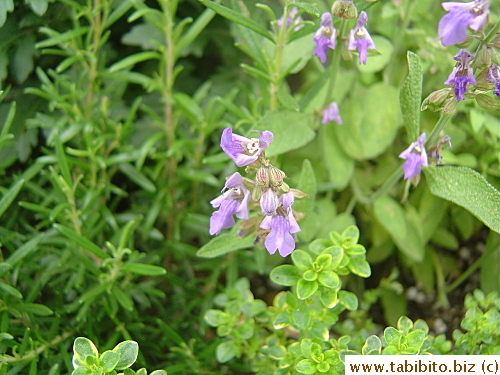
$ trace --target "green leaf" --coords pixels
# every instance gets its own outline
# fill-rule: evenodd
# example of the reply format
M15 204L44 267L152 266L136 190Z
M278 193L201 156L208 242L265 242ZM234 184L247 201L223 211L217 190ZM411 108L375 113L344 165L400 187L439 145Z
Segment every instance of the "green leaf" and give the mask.
M335 272L331 271L327 271L325 272L321 272L318 277L318 282L322 285L327 288L331 288L336 289L340 288L341 284L340 278L339 277Z
M110 372L114 370L120 359L120 354L114 351L109 350L104 352L101 356L100 361L103 368L104 372Z
M120 359L114 368L117 370L122 370L129 367L136 361L138 354L138 343L132 340L128 340L120 343L112 350L116 352L120 355Z
M132 300L129 295L122 290L117 284L113 285L111 292L116 299L117 300L121 307L128 311L133 311L134 307L134 304Z
M277 135L269 147L265 152L267 157L281 154L301 147L307 144L315 137L315 133L312 129L312 125L313 119L312 115L300 113L294 111L282 110L268 111L257 123L254 129L263 131L268 130Z
M99 355L98 351L96 347L91 340L84 337L79 337L75 339L73 346L74 355L73 358L73 367L75 368L81 366L85 363L85 359L89 356L97 357Z
M16 305L15 308L20 311L40 316L49 316L53 314L53 311L48 307L44 305L36 303L23 303L25 304Z
M53 0L28 0L25 2L29 3L30 6L34 13L35 13L39 16L42 16L46 11L48 7L48 3L55 1Z
M294 207L295 210L306 213L311 211L313 209L317 188L317 184L315 175L314 170L311 163L308 159L304 159L302 164L302 168L297 187L297 189L309 195L304 198L295 200Z
M298 269L302 271L305 271L312 268L312 259L310 255L306 252L302 250L298 249L293 252L292 253L291 257L293 262Z
M157 60L161 58L161 56L159 53L152 51L144 51L146 52L141 52L130 55L115 63L108 68L108 71L111 73L122 70L126 69L130 69L138 63L148 60Z
M156 192L156 187L153 182L144 175L144 174L128 163L122 163L118 165L118 166L121 171L134 182L145 190L152 193Z
M217 346L216 353L216 357L219 363L224 363L240 355L240 350L234 341L228 341L222 343Z
M299 361L296 366L295 368L297 372L305 374L315 374L316 372L316 363L309 359L304 359L300 361Z
M213 238L206 244L200 248L196 254L201 257L208 258L214 258L218 256L226 254L237 250L249 248L253 246L253 238L250 236L242 238L232 233L226 233L217 236Z
M157 276L166 274L166 270L162 267L148 264L136 263L127 263L123 265L122 270L142 275L153 276Z
M46 231L45 233L40 233L24 244L12 253L4 262L13 266L22 260L28 255L32 252L39 249L38 245L41 241L46 235Z
M292 318L293 322L297 328L302 329L306 329L309 327L311 320L311 312L307 305L305 304L301 304L298 308L294 309L292 313Z
M388 196L383 196L373 201L373 207L375 216L380 224L385 228L401 251L412 260L416 262L422 261L424 256L424 247L422 239L421 239L413 226L409 225L406 219L404 211L400 204Z
M161 31L151 24L149 23L144 23L133 26L130 31L124 34L121 39L121 42L126 45L139 46L145 50L157 50L159 45L160 45L164 42Z
M10 189L5 193L0 201L0 217L5 212L10 205L14 201L22 187L24 183L24 179L20 179L10 187Z
M0 291L9 294L14 297L18 299L22 299L23 297L22 295L17 289L10 285L4 283L0 281Z
M380 339L378 336L372 335L367 338L363 347L362 348L362 354L365 355L376 355L380 354L382 348L382 344Z
M54 228L60 233L66 237L75 244L92 253L101 259L105 259L110 258L110 255L106 253L99 247L91 241L76 232L72 229L62 225L58 224L54 224Z
M290 265L280 265L273 269L270 274L270 277L272 281L279 285L287 286L291 286L295 285L298 281L300 277L300 273L294 266Z
M320 300L323 304L325 307L330 308L334 307L338 302L338 293L336 289L326 288L322 288L320 292Z
M330 246L322 251L321 253L324 254L330 254L332 258L332 261L329 268L334 269L338 267L338 266L341 262L344 256L344 251L342 247L338 246Z
M419 330L415 330L415 331L409 333L406 337L406 342L409 347L416 349L420 349L424 342L427 337L427 334L423 331Z
M352 256L351 255L349 262L347 266L350 271L355 274L361 277L368 278L371 274L371 269L369 264L366 260L364 255L360 256L356 255Z
M214 309L209 309L205 314L204 318L207 323L211 326L213 327L217 327L223 324L227 324L229 321L229 315L226 313L222 311Z
M321 144L323 156L322 161L328 174L328 181L337 189L342 189L347 186L353 176L355 163L354 161L343 149L336 134L340 130L333 126L322 126L319 131L319 137Z
M384 339L387 344L390 345L398 346L400 341L401 335L401 334L396 328L392 327L387 327L384 331Z
M466 209L474 215L486 225L493 230L500 233L500 192L490 184L484 177L474 170L464 167L442 166L444 167L428 168L424 169L428 184L432 193L437 196L448 200Z
M354 311L358 309L358 299L354 293L347 291L342 290L340 291L339 292L339 297L340 303L344 306L349 310Z
M407 56L409 72L400 91L400 101L403 118L407 133L408 142L413 142L420 134L420 113L422 89L422 83L423 79L422 74L422 70L418 56L414 53L408 50Z
M6 20L7 14L7 12L12 12L14 9L14 4L13 0L4 0L0 1L0 26L1 28L4 24Z
M296 292L299 299L304 300L308 298L314 294L317 291L318 287L318 282L316 281L307 281L301 278L298 282L297 284L297 288Z
M211 9L220 15L257 33L272 41L273 41L273 37L271 33L266 29L261 26L257 23L249 18L229 8L209 0L199 0L202 4Z
M316 17L319 17L321 13L319 9L313 4L301 1L295 1L297 2L293 2L293 6L298 8Z
M401 124L401 116L399 102L399 93L397 89L389 84L381 83L377 83L367 88L360 85L355 86L350 98L343 106L343 112L342 116L346 125L335 127L340 145L347 154L352 158L356 160L360 160L371 159L380 155L391 145L392 145L398 129ZM384 97L384 101L379 99Z
M195 21L184 34L177 42L175 46L176 50L175 49L176 56L180 56L185 48L189 46L198 36L206 27L211 21L214 17L216 13L210 9L205 9L198 17Z
M28 78L29 74L33 72L34 64L33 58L35 53L35 44L36 40L34 34L28 34L21 37L21 39L17 45L12 61L13 67L13 74L15 78L18 83L22 83Z

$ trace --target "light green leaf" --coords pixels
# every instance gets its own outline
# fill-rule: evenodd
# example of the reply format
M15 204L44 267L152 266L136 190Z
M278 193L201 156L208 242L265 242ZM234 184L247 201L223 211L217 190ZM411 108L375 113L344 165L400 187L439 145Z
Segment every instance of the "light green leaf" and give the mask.
M39 250L38 245L43 238L45 237L46 233L40 233L24 244L12 253L4 262L14 266L32 252Z
M75 339L73 346L74 355L73 358L73 367L76 368L83 365L85 361L86 357L91 356L97 357L99 355L98 351L96 347L91 340L84 337L79 337Z
M316 17L319 17L320 15L321 14L319 9L313 4L301 1L296 1L298 2L293 2L293 6L299 8L304 11Z
M266 130L273 132L275 136L274 140L265 152L267 157L281 154L301 147L307 144L314 138L315 134L311 127L313 118L311 115L286 110L282 111L269 111L259 120L254 129L263 131Z
M4 24L6 20L7 14L8 12L12 12L14 9L14 4L13 0L4 0L0 1L0 26L1 28Z
M35 13L39 16L42 16L46 11L48 7L48 3L55 1L53 0L27 0L30 6L34 13Z
M311 211L313 209L317 188L317 184L315 175L314 170L311 163L308 159L304 159L302 164L302 168L297 187L297 189L309 195L306 198L296 199L294 205L294 209L297 211L306 213Z
M202 4L211 9L220 15L257 33L261 35L270 40L273 40L272 34L266 29L251 19L227 7L210 0L199 0Z
M110 351L108 350L103 353L100 358L102 367L103 367L104 372L110 372L114 370L120 359L120 354L114 351Z
M18 83L23 83L27 78L32 71L33 71L34 65L33 57L35 52L35 44L36 40L34 34L28 34L23 36L17 45L12 62L13 69L13 73L15 78Z
M347 291L342 290L340 291L339 292L339 297L340 303L344 306L349 310L354 311L358 309L358 299L354 293Z
M140 46L144 50L158 50L158 45L160 45L164 42L161 31L154 26L148 23L142 23L132 27L129 32L124 34L121 39L121 42L126 45Z
M234 358L235 357L240 355L240 351L238 347L234 342L235 341L228 341L222 343L217 346L216 353L216 357L219 363L224 363Z
M401 116L399 102L399 92L395 87L384 83L378 83L371 86L367 89L359 85L355 87L348 101L343 105L341 110L344 124L335 128L337 133L339 142L344 151L352 158L358 160L370 159L380 155L393 143L397 130L401 124Z
M296 292L299 299L304 300L310 297L317 291L318 287L318 282L316 281L307 281L302 278L298 280L297 287L297 288Z
M304 360L299 361L296 366L295 368L297 372L304 374L313 374L317 373L316 366L316 365L312 360L306 359L302 359Z
M409 71L408 75L400 91L400 98L401 110L406 128L408 141L413 142L420 134L420 113L422 89L422 70L418 56L414 53L408 50L407 56Z
M493 230L500 233L500 192L487 181L484 177L474 170L464 167L442 166L444 167L428 168L424 169L428 184L432 193L437 196L448 200L466 209L474 215L486 225Z
M210 326L215 327L228 323L230 319L228 314L225 312L219 310L213 309L209 309L205 314L204 318L205 320Z
M300 329L305 329L309 327L311 320L311 312L307 305L305 304L301 304L298 308L294 309L292 313L292 318L294 325Z
M4 283L0 281L0 291L11 295L18 299L22 299L23 297L22 295L17 289L10 285Z
M218 256L226 254L237 250L249 248L253 246L253 237L249 236L244 238L242 238L232 233L226 233L217 236L213 238L206 244L199 249L197 253L198 256L206 258L214 258Z
M365 355L376 355L380 354L382 348L382 344L380 339L377 335L372 335L367 338L363 347L362 348L362 354Z
M119 361L114 368L117 370L122 370L129 367L136 361L138 354L138 343L132 340L128 340L120 343L112 350L119 353L120 357Z
M131 68L138 63L148 60L156 60L161 58L161 55L159 53L151 51L144 51L146 52L141 52L130 55L115 63L109 67L109 72L111 73L122 70Z
M213 18L216 14L213 10L209 9L205 9L198 17L195 21L184 34L177 42L175 47L176 49L176 56L180 56L183 50L193 42L199 34L203 31Z
M122 270L142 275L153 276L157 276L166 274L166 270L162 267L148 264L136 263L127 263L123 265Z

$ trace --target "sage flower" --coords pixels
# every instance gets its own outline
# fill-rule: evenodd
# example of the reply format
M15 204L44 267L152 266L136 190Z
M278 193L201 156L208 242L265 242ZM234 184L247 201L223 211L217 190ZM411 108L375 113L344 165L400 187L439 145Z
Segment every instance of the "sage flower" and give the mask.
M322 123L325 124L333 121L340 125L344 123L343 122L340 116L339 110L338 106L336 102L332 102L324 109L323 114Z
M249 212L248 205L251 198L251 194L244 184L243 178L237 171L227 179L221 195L210 202L214 208L219 208L219 210L212 213L210 220L210 225L209 234L214 235L219 234L222 229L226 229L232 227L235 223L233 216L234 215L240 219L245 220L249 218Z
M424 133L418 137L417 141L412 143L408 148L399 155L399 158L406 159L402 167L404 172L404 179L408 180L416 176L421 173L421 167L423 166L428 167L428 160L426 151L424 145L426 141L426 134Z
M488 17L490 0L476 0L469 2L443 2L441 5L448 13L442 17L439 23L438 32L439 38L444 46L448 46L461 43L467 38L467 27L469 27L476 32L484 26Z
M320 28L316 32L313 39L316 45L313 55L318 56L321 62L324 63L326 62L326 56L328 49L335 49L336 43L336 34L337 32L333 25L331 13L326 12L322 14L321 19Z
M254 138L250 139L237 134L232 134L232 128L228 127L223 131L220 145L223 150L239 167L246 166L255 162L266 148L269 146L273 139L273 133L269 131L260 132L259 138Z
M465 99L464 94L467 89L467 84L476 85L476 80L473 73L473 69L470 65L470 63L474 58L474 56L464 49L461 49L455 56L454 58L457 62L452 72L444 83L453 86L454 90L454 94L457 101L461 101Z
M293 215L291 207L294 201L294 196L292 192L289 192L282 195L279 199L280 205L275 215L266 216L261 223L260 228L265 229L269 229L270 233L266 237L264 245L270 254L274 254L277 250L282 257L285 257L292 253L295 248L295 241L294 234L301 231L299 226Z
M359 55L359 63L366 64L367 62L367 50L376 48L374 43L370 35L365 27L364 27L367 22L368 18L366 12L362 11L359 16L355 27L350 31L349 37L348 50L357 50Z
M302 17L298 16L300 17L295 18L298 12L298 8L294 7L290 10L288 17L286 18L285 27L288 28L292 23L292 21L294 26L294 31L297 31L301 29L304 25L299 23L302 22ZM277 26L280 30L283 25L283 17L280 17L277 21Z

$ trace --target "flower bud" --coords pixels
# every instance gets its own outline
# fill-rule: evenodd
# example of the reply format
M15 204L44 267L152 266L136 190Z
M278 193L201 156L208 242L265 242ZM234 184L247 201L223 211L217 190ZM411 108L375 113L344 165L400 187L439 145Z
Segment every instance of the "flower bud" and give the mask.
M333 15L340 18L348 19L352 19L357 18L358 14L357 8L354 5L352 0L338 0L333 3L331 10L332 15Z
M287 194L290 190L289 185L284 182L282 182L282 183L278 188L279 191L285 194L286 192Z
M266 166L262 166L257 170L256 175L256 181L258 186L268 187L269 185L270 178L269 173L269 168Z
M454 99L456 98L450 98L448 99L447 99L443 107L443 114L450 114L454 113L458 102Z
M422 111L428 108L432 111L437 111L441 109L445 101L449 96L451 92L451 90L447 88L443 89L441 89L433 92L423 101L421 109Z
M287 177L286 176L284 172L277 168L271 165L269 169L269 172L270 186L275 187L280 187L283 183L283 179Z
M477 103L483 108L489 110L496 109L500 109L500 102L494 98L488 95L484 94L477 94L475 98Z
M485 45L483 45L478 52L472 64L473 67L477 68L491 65L493 52L493 49Z
M500 33L496 33L496 35L493 39L492 44L494 48L498 51L500 51Z

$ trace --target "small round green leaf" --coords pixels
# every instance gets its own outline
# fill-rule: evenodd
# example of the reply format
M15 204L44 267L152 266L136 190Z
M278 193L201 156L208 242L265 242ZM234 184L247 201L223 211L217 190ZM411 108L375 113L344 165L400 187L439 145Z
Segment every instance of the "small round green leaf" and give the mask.
M270 276L272 281L279 285L288 286L292 286L296 284L300 278L300 274L296 267L289 265L280 265L272 270Z
M313 281L317 279L318 278L318 274L316 271L312 270L306 270L303 275L302 277L306 280L309 281Z
M318 282L322 285L327 288L330 288L339 289L341 285L341 282L339 277L336 272L331 271L327 271L325 272L321 272L318 277Z
M351 292L343 290L339 292L339 295L340 303L344 306L349 310L353 311L357 310L358 306L358 300L355 294Z
M138 343L131 340L120 342L113 350L120 354L120 359L115 368L117 370L122 370L129 367L136 361L138 354Z
M120 354L117 352L108 350L103 353L100 358L101 365L105 373L106 372L110 372L115 369L115 367L118 363L120 359Z
M320 254L316 259L314 263L323 270L324 270L330 267L332 263L333 258L331 254Z
M382 348L382 344L380 339L378 336L372 335L366 339L366 340L364 345L362 349L362 354L365 355L376 355L380 354Z
M303 359L305 360L302 360L297 364L295 369L300 373L307 374L312 374L316 373L316 364L312 361L308 359Z
M387 327L384 331L384 339L388 345L391 345L398 346L400 341L401 335L401 334L396 328L392 327Z
M302 271L305 271L312 268L312 259L310 255L306 252L302 250L295 250L292 254L291 256L294 263L297 268Z
M366 278L370 276L371 274L371 269L369 264L364 258L358 258L354 256L350 258L350 261L348 265L349 270L353 273L361 277L365 277Z
M222 343L217 346L216 353L216 357L219 363L224 363L240 355L240 350L236 344L232 341L228 341Z
M321 290L320 297L320 301L322 302L325 307L330 308L334 307L337 303L338 301L338 297L337 290L328 288L322 288Z
M340 246L330 246L322 251L322 254L329 254L332 258L331 262L329 266L330 269L334 269L338 267L342 260L344 256L344 251L342 247Z
M406 341L408 346L414 349L419 350L427 337L427 335L424 331L418 330L417 330L410 333L406 336Z
M297 288L296 292L299 299L304 300L308 298L314 294L317 290L318 289L318 285L317 281L307 281L301 278L298 282L297 284Z
M209 309L205 314L204 318L205 320L210 326L215 327L225 324L229 322L229 318L228 314L222 311L214 309Z
M96 347L91 340L84 337L79 337L75 339L73 346L74 355L73 358L73 367L75 368L84 364L86 357L91 356L97 357L99 355L98 351Z
M292 319L294 324L300 329L304 329L308 328L311 321L311 313L307 305L303 304L298 308L296 309L292 312Z

